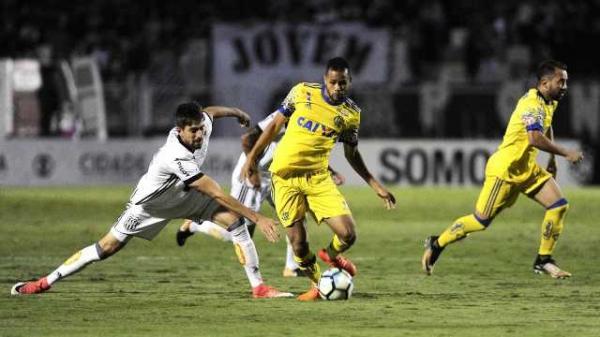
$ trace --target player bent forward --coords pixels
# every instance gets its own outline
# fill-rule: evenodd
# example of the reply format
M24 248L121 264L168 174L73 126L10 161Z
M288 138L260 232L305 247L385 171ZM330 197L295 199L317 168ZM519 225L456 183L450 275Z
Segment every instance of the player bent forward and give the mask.
M265 149L257 159L257 170L247 181L240 181L240 172L246 161L246 155L252 148L265 127L268 126L278 112L276 110L242 135L241 140L243 150L232 173L230 195L250 209L258 212L265 201L274 208L271 191L271 175L268 168L273 159L273 154L279 140L285 129L281 129L278 135ZM185 220L176 234L176 241L179 246L185 245L187 238L197 232L205 234L227 242L232 241L230 232L218 225L208 220L198 223L191 220ZM289 240L286 235L287 243L285 265L283 272L283 277L295 277L304 275L294 259L293 249ZM327 167L336 186L343 184L345 178L330 167ZM252 237L256 225L246 218L245 223Z
M275 221L247 208L225 193L215 181L201 171L202 164L206 157L213 119L228 116L237 117L242 125L249 124L249 116L239 109L224 107L208 107L203 110L201 106L195 103L186 103L178 106L175 114L176 126L170 132L166 142L153 157L147 172L140 180L130 199L126 209L106 235L97 242L77 252L51 273L36 281L16 283L11 290L11 294L15 295L41 293L48 290L56 282L82 269L89 264L109 257L124 247L134 235L151 241L171 219L186 218L198 220L208 219L225 227L231 233L232 239L243 255L245 272L252 274L252 290L254 298L289 297L293 294L281 292L264 284L258 269L258 256L253 242L244 223L242 216L254 221L267 239L272 242L277 241L278 235Z
M427 274L431 274L435 263L446 246L465 237L470 233L486 229L500 211L513 205L520 192L534 199L546 209L542 227L541 243L533 267L534 272L548 274L554 278L562 278L571 277L570 273L559 268L552 257L556 243L563 229L565 216L569 205L563 196L554 178L556 174L556 164L554 155L564 156L570 163L577 163L583 159L582 152L564 148L553 142L551 121L559 101L567 91L567 69L564 64L554 61L545 61L538 66L536 87L529 90L519 101L511 117L502 142L498 149L487 161L484 184L476 204L475 212L457 219L453 224L438 236L432 236L426 239L426 247L422 260L423 269ZM539 149L551 154L547 170L540 167L535 161Z

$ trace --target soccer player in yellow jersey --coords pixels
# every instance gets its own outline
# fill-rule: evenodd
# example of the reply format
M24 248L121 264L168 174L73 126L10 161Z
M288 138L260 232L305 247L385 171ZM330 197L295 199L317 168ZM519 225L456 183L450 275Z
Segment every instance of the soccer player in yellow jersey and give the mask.
M500 211L513 205L520 192L536 201L547 210L542 224L541 242L533 268L535 273L548 274L554 278L562 278L571 277L570 273L559 268L552 256L557 241L563 229L565 216L568 208L568 204L554 178L556 174L556 164L554 155L562 156L571 163L577 163L584 158L579 150L563 148L553 141L551 122L559 100L564 96L567 90L567 66L559 62L549 60L541 63L537 71L537 85L526 93L519 101L510 119L502 142L495 153L489 158L486 167L484 184L475 206L475 212L455 220L453 224L438 236L431 236L426 239L422 265L425 272L430 275L435 263L446 246L465 237L470 233L486 229L494 218ZM538 150L549 152L551 156L546 170L535 163Z
M337 57L328 61L324 77L324 84L308 83L300 83L293 87L279 108L274 120L264 129L262 134L248 155L246 163L242 169L242 178L247 179L256 169L256 160L265 147L269 144L287 122L287 128L275 151L273 161L269 169L272 174L272 190L276 211L281 223L285 227L294 252L294 258L300 267L311 280L313 285L309 291L299 296L298 300L309 301L318 299L318 292L315 286L320 276L320 270L315 255L310 251L306 231L303 223L306 212L310 212L318 223L325 221L335 234L328 247L318 252L319 258L330 265L344 269L352 275L356 275L356 268L352 262L340 254L350 248L356 239L355 223L345 199L338 190L327 169L331 151L337 141L343 142L345 157L353 168L383 200L386 208L391 210L395 205L395 197L370 174L358 150L358 133L360 118L360 109L347 95L351 85L351 76L349 66L345 59Z

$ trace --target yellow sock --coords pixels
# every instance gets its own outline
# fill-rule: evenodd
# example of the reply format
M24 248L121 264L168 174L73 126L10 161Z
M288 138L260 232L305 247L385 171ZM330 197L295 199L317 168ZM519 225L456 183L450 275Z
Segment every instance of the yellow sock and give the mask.
M556 243L563 229L564 221L569 206L565 199L560 199L565 201L559 201L558 206L548 209L547 209L542 225L541 241L538 253L540 255L551 255L556 245Z
M459 240L465 237L472 232L484 230L489 221L485 221L485 225L481 222L472 214L464 216L455 220L453 225L448 228L438 237L437 241L440 247L444 247L449 244Z
M328 254L331 258L335 258L336 256L342 252L346 251L350 246L350 245L343 241L336 235L334 235L331 242L327 248L326 249L326 250Z
M319 265L316 261L316 257L311 251L304 257L299 257L294 255L294 260L298 265L300 269L304 271L309 278L315 285L317 284L321 274Z

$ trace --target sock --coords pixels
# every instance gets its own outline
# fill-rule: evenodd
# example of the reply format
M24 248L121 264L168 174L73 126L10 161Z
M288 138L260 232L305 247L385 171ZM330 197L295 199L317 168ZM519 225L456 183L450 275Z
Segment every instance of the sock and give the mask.
M199 224L195 221L190 224L189 230L194 233L199 232L211 236L215 238L223 241L228 242L232 241L231 233L224 228L213 222L209 221L204 221Z
M564 221L569 206L567 200L565 198L561 199L551 206L547 208L542 225L541 241L538 253L540 255L551 255L556 245L556 243L563 229Z
M89 264L94 262L100 260L100 246L96 243L86 247L74 254L68 259L60 266L54 271L47 276L47 280L49 285L51 285L55 282L79 271Z
M292 246L288 237L286 235L286 241L287 245L286 252L286 257L285 268L292 270L298 269L299 267L294 258L294 254Z
M474 214L469 214L471 215L464 216L455 220L453 225L448 228L438 237L437 242L440 247L444 247L449 244L464 238L470 233L483 230L491 223L491 219L482 220L477 218Z
M337 235L334 235L331 242L327 248L326 249L327 252L330 258L334 259L336 256L350 248L350 245L341 240Z
M309 251L307 255L303 257L294 256L294 260L298 265L301 270L305 271L306 274L315 286L317 284L320 277L320 268L316 261L316 257L313 253Z
M253 288L263 283L263 280L259 268L259 261L256 249L253 241L245 225L240 225L230 231L235 250L235 251L240 263L243 265L248 279Z

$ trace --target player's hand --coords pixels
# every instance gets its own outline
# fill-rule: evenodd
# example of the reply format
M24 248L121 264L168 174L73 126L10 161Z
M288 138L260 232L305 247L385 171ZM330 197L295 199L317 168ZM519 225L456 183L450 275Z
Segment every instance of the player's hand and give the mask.
M254 161L250 160L246 160L246 161L241 169L240 176L239 178L240 182L245 182L250 181L250 177L253 175L258 175L256 164Z
M556 160L554 155L551 155L547 165L546 169L556 180L557 172L557 167Z
M276 242L279 238L278 223L274 220L258 214L258 219L256 223L259 229L265 237L269 242Z
M331 176L336 186L337 185L341 185L345 183L345 177L339 173L334 171L331 171Z
M246 184L256 189L260 189L261 184L261 180L260 175L257 171L253 172L252 173L248 179L246 180Z
M395 206L396 200L394 195L386 189L383 187L379 187L376 191L378 196L382 199L384 200L384 205L387 210L390 210L395 208Z
M237 118L239 123L242 127L249 127L250 123L250 116L245 112L240 109L236 108L235 109L238 114Z
M583 160L583 154L581 151L575 150L568 150L567 153L566 157L565 155L566 160L573 164L576 164Z

